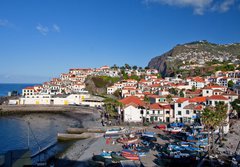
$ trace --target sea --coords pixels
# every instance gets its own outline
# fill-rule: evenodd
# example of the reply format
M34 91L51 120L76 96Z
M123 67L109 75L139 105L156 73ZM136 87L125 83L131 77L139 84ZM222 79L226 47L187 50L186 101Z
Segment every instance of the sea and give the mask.
M0 83L0 96L8 96L8 92L17 91L18 94L21 94L22 93L22 89L29 86L39 85L40 84L26 83L27 84L21 83L22 84L14 83Z
M4 116L0 116L0 154L3 154L11 150L26 149L30 150L32 155L36 154L36 153L45 148L51 146L47 151L40 155L33 158L33 164L40 160L43 161L48 158L55 155L70 146L73 143L67 143L57 142L57 133L62 133L66 132L66 129L70 127L81 127L81 123L79 121L69 117L65 117L59 114L35 113L30 113L32 114L20 115ZM21 94L23 88L30 86L38 85L36 84L0 84L0 96L7 96L8 92L15 91Z
M24 115L4 116L0 117L0 154L3 154L11 150L29 149L32 155L33 155L46 148L50 148L47 151L33 158L33 162L36 163L40 158L42 162L62 151L68 147L70 143L63 143L57 141L57 133L65 133L67 128L72 127L81 127L81 123L75 119L58 114L36 113L32 113L30 114Z

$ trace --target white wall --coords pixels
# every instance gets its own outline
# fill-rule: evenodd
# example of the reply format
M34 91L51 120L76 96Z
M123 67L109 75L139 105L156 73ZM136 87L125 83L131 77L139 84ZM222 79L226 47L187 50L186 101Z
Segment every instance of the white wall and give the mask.
M135 108L136 107L129 105L131 106L127 106L124 110L123 112L124 122L142 122L142 118L141 109Z

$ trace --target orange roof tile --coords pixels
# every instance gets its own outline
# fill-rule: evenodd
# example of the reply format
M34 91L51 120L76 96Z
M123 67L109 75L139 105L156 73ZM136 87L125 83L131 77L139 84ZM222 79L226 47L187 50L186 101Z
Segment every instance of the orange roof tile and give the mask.
M175 101L178 103L182 103L190 99L186 98L179 98Z
M213 100L227 100L229 99L221 95L213 95L211 96L206 99Z
M125 105L131 104L131 103L135 104L139 106L145 106L145 103L137 97L133 96L128 96L130 97L127 97L123 99L119 100L119 102L123 103Z
M201 103L202 102L206 102L206 97L195 97L189 100L190 104L192 102L196 102Z
M150 105L150 109L163 109L163 107L157 103L152 104Z
M204 108L200 105L198 105L194 107L194 110L202 110Z
M194 81L197 82L204 82L204 79L201 77L195 77L191 79Z

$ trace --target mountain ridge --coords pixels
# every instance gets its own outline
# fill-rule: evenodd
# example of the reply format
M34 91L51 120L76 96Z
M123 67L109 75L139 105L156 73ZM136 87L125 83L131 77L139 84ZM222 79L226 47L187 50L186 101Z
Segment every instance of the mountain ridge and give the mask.
M174 47L170 50L159 56L152 58L148 64L148 68L153 68L159 70L159 73L164 77L168 76L172 76L177 73L175 72L177 71L184 66L192 64L200 65L204 66L207 62L210 62L216 60L220 62L229 61L234 62L239 60L240 58L240 43L224 44L217 44L209 42L205 40L200 40L202 41L196 41L190 42L183 44L179 44Z

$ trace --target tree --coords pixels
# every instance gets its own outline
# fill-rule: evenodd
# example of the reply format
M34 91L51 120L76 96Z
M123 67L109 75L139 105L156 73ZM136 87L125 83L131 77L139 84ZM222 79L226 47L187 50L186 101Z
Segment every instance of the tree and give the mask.
M121 91L122 90L118 89L112 94L119 99L121 98Z
M232 88L234 84L235 83L231 80L229 80L228 83L228 88Z
M121 103L117 100L110 98L106 98L105 100L104 98L104 103L106 111L107 112L112 116L116 116L118 114L117 111L117 107L120 106L121 108L122 104L123 103Z
M170 94L166 96L166 99L168 103L171 103L172 101L173 100L171 95Z
M195 92L196 90L196 88L193 84L192 89L192 91Z
M210 150L211 152L210 145L210 131L213 129L214 125L214 116L215 118L214 110L212 108L208 107L207 107L205 108L204 108L201 114L201 118L202 122L207 130L208 132L208 155L209 157L211 153Z
M116 64L115 64L110 68L116 70L119 68Z
M145 68L145 70L150 69L147 65Z
M210 150L210 146L208 149L209 153L210 156L211 151L215 152L215 147L214 132L218 126L220 128L219 133L221 130L223 134L223 127L226 122L227 114L227 105L224 104L224 102L220 102L214 107L208 107L204 108L203 112L201 114L201 118L202 122L205 126L207 128L208 134L208 144L210 144L210 131L211 133L211 142L212 147ZM222 140L222 136L220 134L220 141Z
M184 97L184 94L182 89L179 93L180 98L181 97Z
M178 91L174 88L170 88L169 91L170 93L174 95L178 95Z
M138 68L135 64L132 68L133 70L137 70Z
M238 119L240 116L240 99L235 99L234 101L230 103L232 108L234 109L232 110L235 110L238 114Z
M131 66L129 64L125 64L125 69L131 69Z
M226 121L228 114L227 116L228 107L224 102L220 102L216 104L215 108L216 116L218 120L217 119L217 123L219 127L220 143L222 143L223 135L224 131L223 133L223 126L227 123Z

